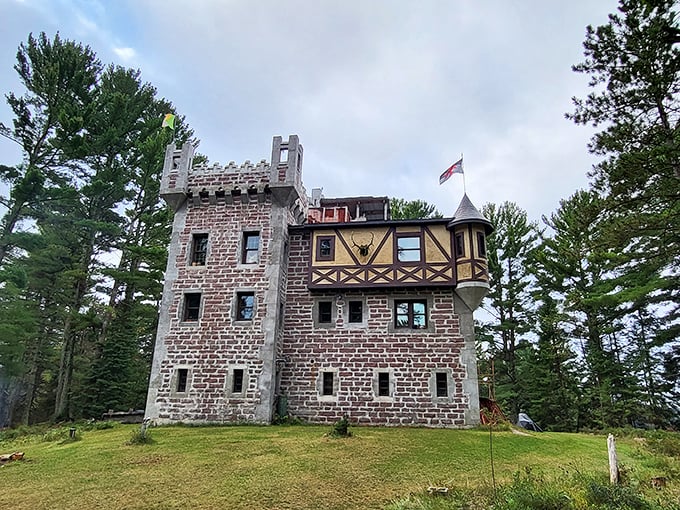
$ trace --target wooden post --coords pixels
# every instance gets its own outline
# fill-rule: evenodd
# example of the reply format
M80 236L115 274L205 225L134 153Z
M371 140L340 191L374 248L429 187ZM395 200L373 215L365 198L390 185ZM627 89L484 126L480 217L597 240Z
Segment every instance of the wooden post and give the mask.
M608 452L609 461L610 479L611 484L616 485L619 483L619 473L616 450L615 441L613 434L609 434L607 438Z

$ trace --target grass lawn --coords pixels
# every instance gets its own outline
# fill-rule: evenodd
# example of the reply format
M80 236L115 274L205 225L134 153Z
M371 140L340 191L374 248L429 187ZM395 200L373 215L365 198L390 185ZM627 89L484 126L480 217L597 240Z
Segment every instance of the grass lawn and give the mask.
M0 454L25 451L25 460L12 462L0 468L0 508L15 509L236 509L384 509L389 502L422 491L430 485L469 488L491 485L488 430L460 430L405 428L352 428L352 438L334 439L324 436L330 427L298 426L162 427L150 430L154 444L130 446L126 443L138 426L119 426L109 429L83 432L79 441L44 442L37 436L0 443ZM549 477L560 477L567 471L608 473L606 437L556 433L518 435L511 432L493 432L496 482L508 482L517 471L531 468L532 472ZM617 444L619 458L629 476L643 481L678 468L673 459L662 461L644 452L633 439L620 439ZM665 491L678 497L672 476Z

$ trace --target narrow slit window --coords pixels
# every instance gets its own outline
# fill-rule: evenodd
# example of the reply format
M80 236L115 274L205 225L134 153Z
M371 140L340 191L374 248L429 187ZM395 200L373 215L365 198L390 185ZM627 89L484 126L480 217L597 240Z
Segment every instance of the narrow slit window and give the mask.
M456 258L460 258L465 257L464 234L462 233L457 233L455 236L455 254Z
M177 369L177 376L176 393L183 393L187 391L188 375L188 369Z
M322 391L322 395L327 396L332 396L334 393L334 372L323 372Z
M252 320L254 316L254 292L238 292L237 295L237 313L236 320L243 321Z
M206 264L208 243L208 234L203 233L201 234L193 234L192 241L191 265L196 266L202 266Z
M259 262L259 254L260 236L259 232L245 232L243 236L242 264L255 264Z
M442 397L448 397L448 377L446 372L436 372L436 396L441 398Z
M242 393L244 388L243 384L244 382L244 369L233 369L232 388L232 393Z
M483 257L486 256L486 246L485 237L484 233L478 231L477 236L478 248L478 252L479 256Z
M390 396L390 376L389 372L378 372L378 396L386 396L386 397Z

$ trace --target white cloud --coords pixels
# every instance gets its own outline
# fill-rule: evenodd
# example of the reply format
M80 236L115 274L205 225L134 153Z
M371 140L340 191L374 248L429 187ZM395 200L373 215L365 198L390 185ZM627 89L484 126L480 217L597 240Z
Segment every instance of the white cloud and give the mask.
M110 3L62 0L72 12L42 20L57 23L65 37L87 26L74 17L77 12L98 27L83 42L92 46L104 62L114 59L140 67L144 77L177 106L203 142L199 150L218 162L269 159L271 136L297 133L305 147L304 178L307 188L323 187L327 196L358 195L385 195L432 201L444 214L452 214L463 191L460 175L439 187L437 176L464 152L467 189L478 208L485 202L515 201L535 219L556 209L559 200L587 184L586 174L593 162L585 147L590 130L570 124L563 116L570 108L570 96L584 96L586 79L573 73L569 67L582 59L582 42L587 24L601 24L616 7L616 0L559 3L529 0L519 3L491 0L476 2L377 0L370 2L249 1L245 0L186 2L178 0L153 0ZM27 16L17 16L15 26L35 31ZM0 84L12 69L0 69ZM16 46L16 41L6 41L0 34L0 43Z
M132 48L128 47L114 47L113 50L114 52L123 62L128 63L134 59L137 55L136 51Z

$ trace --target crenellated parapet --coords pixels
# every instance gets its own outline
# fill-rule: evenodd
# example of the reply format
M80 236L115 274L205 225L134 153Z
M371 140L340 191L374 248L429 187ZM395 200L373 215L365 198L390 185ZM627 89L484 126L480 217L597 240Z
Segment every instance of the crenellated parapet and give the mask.
M281 206L289 209L297 222L302 222L306 216L307 200L301 177L301 170L303 149L296 135L291 135L287 141L283 141L282 136L274 137L272 149L272 165L263 159L258 163L252 163L249 159L239 165L232 161L225 165L218 163L193 166L194 146L186 142L179 150L173 143L167 147L162 176L160 195L175 212L188 200L192 206L219 204L231 205L255 203L263 203L269 200L274 200Z
M190 171L193 175L206 174L242 173L243 172L254 172L269 173L270 169L269 163L263 158L259 163L253 164L250 160L246 160L243 164L237 165L234 161L230 161L228 164L223 166L216 162L210 165L205 164L194 166Z

